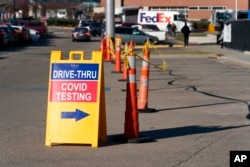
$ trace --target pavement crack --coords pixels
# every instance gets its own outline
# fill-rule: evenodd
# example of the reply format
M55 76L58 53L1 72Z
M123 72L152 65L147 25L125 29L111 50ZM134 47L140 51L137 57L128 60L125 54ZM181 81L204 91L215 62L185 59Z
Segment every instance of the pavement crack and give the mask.
M210 147L216 143L223 139L223 137L224 137L227 136L233 132L231 131L227 131L229 132L226 132L222 134L224 136L222 137L220 136L219 136L214 140L208 143L197 150L191 154L186 158L180 161L176 164L170 167L174 167L185 166L184 164L186 163L198 155L202 152Z
M192 159L194 157L198 155L199 153L208 148L216 142L217 141L212 141L214 142L211 142L197 150L192 154L187 157L187 158L182 160L176 164L170 167L176 167L180 166L185 163Z
M197 87L193 85L189 86L181 85L175 85L174 82L178 80L185 79L185 77L180 76L173 74L173 70L170 70L169 73L169 75L177 77L177 78L172 80L168 82L168 85L175 86L183 86L184 90L191 91L193 91L197 93L203 94L203 95L212 97L220 99L233 101L236 102L241 102L247 105L249 109L249 113L250 111L250 107L248 106L250 106L247 100L242 100L229 97L222 96L215 94L199 90L198 89Z

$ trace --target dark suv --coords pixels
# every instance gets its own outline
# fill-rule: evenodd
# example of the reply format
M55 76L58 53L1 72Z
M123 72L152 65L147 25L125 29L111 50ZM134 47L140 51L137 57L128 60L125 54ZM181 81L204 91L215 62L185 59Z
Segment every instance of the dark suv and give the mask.
M104 24L97 22L82 22L80 26L81 27L87 27L89 29L92 36L101 36L102 31L104 28L105 27Z

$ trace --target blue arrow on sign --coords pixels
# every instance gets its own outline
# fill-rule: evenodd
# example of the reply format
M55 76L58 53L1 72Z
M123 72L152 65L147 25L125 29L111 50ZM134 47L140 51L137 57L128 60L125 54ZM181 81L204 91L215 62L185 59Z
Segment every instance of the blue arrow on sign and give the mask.
M70 119L74 118L76 122L77 121L78 121L88 116L89 116L89 114L82 111L78 109L76 109L75 113L74 111L72 112L61 112L61 118L64 119Z

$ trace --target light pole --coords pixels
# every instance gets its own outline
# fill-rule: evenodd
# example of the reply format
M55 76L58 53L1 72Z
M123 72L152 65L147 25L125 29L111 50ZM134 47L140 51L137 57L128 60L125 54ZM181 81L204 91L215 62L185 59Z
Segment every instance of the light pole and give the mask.
M235 0L235 20L237 20L238 16L238 0Z

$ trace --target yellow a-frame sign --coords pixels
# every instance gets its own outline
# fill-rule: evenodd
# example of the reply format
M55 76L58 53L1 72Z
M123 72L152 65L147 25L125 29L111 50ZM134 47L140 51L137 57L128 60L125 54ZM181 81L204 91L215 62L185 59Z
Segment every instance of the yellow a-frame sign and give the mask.
M98 147L98 141L107 141L106 116L105 93L104 88L104 76L102 55L100 51L93 51L91 60L86 60L83 51L70 51L68 60L62 59L62 51L52 51L51 55L48 96L46 131L46 139L45 146L51 146L54 144L89 144L93 147ZM77 56L81 58L76 59Z

